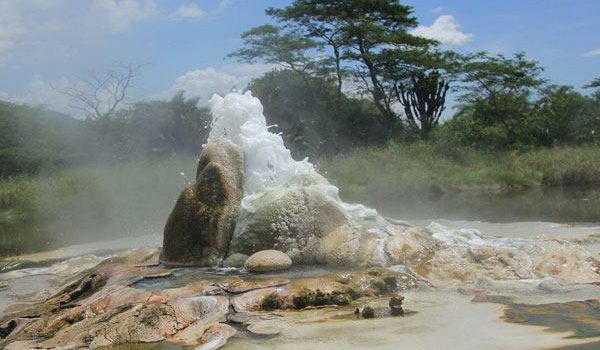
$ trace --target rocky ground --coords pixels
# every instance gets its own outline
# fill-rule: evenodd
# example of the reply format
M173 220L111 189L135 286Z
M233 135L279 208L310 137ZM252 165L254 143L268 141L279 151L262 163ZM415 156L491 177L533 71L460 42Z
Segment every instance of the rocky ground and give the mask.
M401 292L416 286L419 280L410 273L379 268L350 272L326 272L317 276L292 278L268 277L252 274L200 278L179 287L167 288L144 287L142 282L170 278L173 271L158 264L158 249L140 249L101 262L96 266L80 272L62 287L31 299L39 302L13 305L7 309L0 322L2 337L0 345L7 349L65 349L98 348L122 344L163 342L186 345L204 345L203 349L215 349L225 344L230 337L238 332L247 332L261 336L274 336L282 326L278 314L282 310L306 310L327 307L340 308L348 317L369 318L403 314ZM371 300L391 300L388 304L374 306Z

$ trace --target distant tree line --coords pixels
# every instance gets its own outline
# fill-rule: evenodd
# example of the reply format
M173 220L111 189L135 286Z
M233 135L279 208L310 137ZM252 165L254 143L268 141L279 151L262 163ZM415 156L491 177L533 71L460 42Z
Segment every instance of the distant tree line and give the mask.
M243 62L264 62L279 65L276 69L252 81L247 88L263 102L267 123L279 132L297 160L308 156L312 160L390 141L403 142L432 139L450 146L469 147L487 151L523 150L562 145L600 144L600 78L592 79L582 92L568 86L556 85L542 78L543 68L523 53L506 56L480 52L461 54L440 48L439 42L410 35L410 30L418 25L411 8L395 0L295 0L287 7L266 9L273 22L250 29L242 34L243 48L228 55ZM87 118L80 120L44 109L0 102L0 177L34 173L97 161L120 162L137 158L157 159L198 153L209 132L210 114L207 108L198 107L197 99L186 99L181 92L168 101L148 101L136 103L126 108L116 108L126 97L126 91L141 66L123 65L104 75L92 75L88 85L58 88L78 102L78 107L86 111ZM452 114L445 109L449 93L457 98L458 104Z
M371 104L370 115L361 115L359 124L381 129L369 129L370 136L363 143L392 140L407 141L417 138L443 137L458 145L496 150L599 142L600 123L599 104L600 78L585 86L593 91L590 95L583 95L571 87L554 85L540 77L543 69L536 61L528 59L523 52L510 57L482 52L463 54L441 49L438 42L414 36L410 32L418 23L410 8L396 0L325 0L321 1L297 0L285 8L270 8L265 11L275 22L252 28L241 35L245 47L228 55L242 62L264 62L278 65L285 71L273 72L255 81L250 87L263 101L268 118L275 124L280 120L285 121L281 131L295 130L293 139L315 139L315 132L324 143L339 136L331 128L314 130L301 117L292 126L288 120L293 113L301 114L306 110L293 103L280 104L272 96L288 101L302 100L311 93L288 89L289 97L282 96L281 86L286 86L292 71L296 80L319 81L338 93L314 97L329 100L330 109L323 112L328 120L319 122L311 119L311 124L344 125L348 111L340 112L339 106L348 106L348 98L343 92L369 97L362 104ZM441 117L446 108L446 98L450 91L458 97L457 112L444 124ZM307 135L300 135L300 130L306 130ZM335 152L337 147L325 147Z
M198 154L208 135L210 116L208 109L197 107L197 99L186 99L182 93L178 93L170 101L153 101L141 102L99 118L89 117L82 120L75 119L67 115L36 108L0 101L0 178L24 174L33 174L97 162L115 163L137 159L159 159L178 156Z

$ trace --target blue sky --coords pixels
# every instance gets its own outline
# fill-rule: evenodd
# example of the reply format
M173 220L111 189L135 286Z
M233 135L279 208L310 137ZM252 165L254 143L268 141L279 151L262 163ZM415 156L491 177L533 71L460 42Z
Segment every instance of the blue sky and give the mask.
M199 96L205 102L212 92L225 92L234 87L243 88L246 82L272 68L265 65L243 65L223 57L240 46L239 34L248 28L265 22L264 8L285 6L291 1L220 0L0 0L0 99L46 105L54 109L69 112L69 100L52 89L51 85L69 84L90 70L103 71L118 62L132 62L147 63L137 80L132 99L169 98L177 90L184 89L189 96ZM404 3L413 6L421 26L416 33L440 39L449 47L464 52L479 50L508 54L518 51L526 51L529 57L538 60L546 69L544 75L556 83L571 85L578 88L600 74L600 0L513 0L495 1L473 0L411 0Z

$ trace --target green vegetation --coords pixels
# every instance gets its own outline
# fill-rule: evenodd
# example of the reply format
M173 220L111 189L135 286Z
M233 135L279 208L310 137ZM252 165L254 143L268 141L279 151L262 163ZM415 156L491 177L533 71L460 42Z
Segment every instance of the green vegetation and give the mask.
M77 243L91 240L129 237L141 234L161 232L164 218L166 218L179 191L193 180L195 173L194 158L178 158L155 162L139 161L118 165L98 165L91 167L64 170L53 175L37 176L19 176L0 180L0 255L22 253L59 247L67 243Z
M95 198L99 195L90 179L82 176L53 176L41 178L18 177L0 180L0 254L7 254L34 250L43 247L49 248L54 246L52 241L63 239L65 234L64 228L84 220L89 225L100 222L104 217L103 209L99 201L86 201L82 198ZM54 234L48 236L48 230Z
M325 160L320 163L320 171L340 187L343 196L355 200L375 199L401 195L432 194L436 195L471 192L476 195L485 192L499 193L545 186L593 186L600 185L600 147L595 146L581 147L561 147L533 150L526 152L506 151L484 152L469 148L452 146L434 141L407 144L391 143L383 147L374 147L357 150L350 153Z
M581 90L542 79L543 67L524 53L504 56L480 52L461 54L441 49L438 42L414 36L410 31L419 24L411 8L396 0L296 0L286 7L265 10L273 21L242 33L243 48L228 55L244 62L266 62L280 67L252 81L247 88L262 101L267 122L282 138L296 160L307 156L339 187L345 199L376 200L389 197L424 196L437 199L446 194L476 197L482 193L505 194L520 190L577 187L600 189L600 78L591 79ZM91 91L68 88L61 90L87 113L84 120L40 108L0 101L0 255L90 239L105 238L159 231L176 195L194 176L194 161L209 133L210 114L207 108L198 106L198 98L186 98L182 91L169 100L144 101L122 108L130 83L142 66L128 65L107 73ZM104 108L89 103L87 96L97 90L109 92ZM590 206L582 217L590 221L599 221L599 208ZM446 111L446 94L459 98L455 112Z
M298 295L293 297L293 304L296 309L302 309L308 307L331 305L347 305L361 296L359 292L349 287L343 292L339 291L335 291L328 293L323 292L318 289L314 291L306 288L301 291Z

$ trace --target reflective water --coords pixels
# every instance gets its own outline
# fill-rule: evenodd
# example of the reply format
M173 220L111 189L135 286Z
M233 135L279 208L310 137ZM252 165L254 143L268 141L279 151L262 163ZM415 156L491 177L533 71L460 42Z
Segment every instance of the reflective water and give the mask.
M553 188L519 191L503 194L490 193L486 194L469 193L438 196L430 195L417 195L408 197L372 199L367 203L385 215L400 218L409 218L417 220L442 219L495 222L506 223L510 222L537 221L568 223L600 223L600 188L592 189L568 188Z

